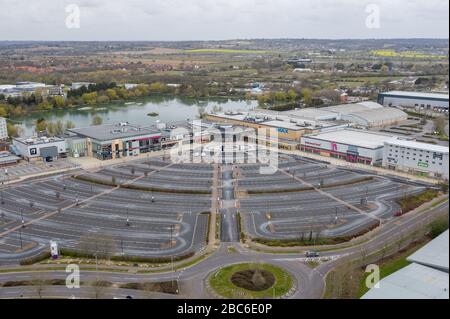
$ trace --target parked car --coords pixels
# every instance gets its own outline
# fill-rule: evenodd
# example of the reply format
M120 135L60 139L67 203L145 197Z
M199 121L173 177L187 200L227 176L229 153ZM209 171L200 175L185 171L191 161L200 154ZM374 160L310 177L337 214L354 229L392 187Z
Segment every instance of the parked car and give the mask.
M319 257L319 253L315 251L309 251L305 252L305 257L311 258L312 257Z

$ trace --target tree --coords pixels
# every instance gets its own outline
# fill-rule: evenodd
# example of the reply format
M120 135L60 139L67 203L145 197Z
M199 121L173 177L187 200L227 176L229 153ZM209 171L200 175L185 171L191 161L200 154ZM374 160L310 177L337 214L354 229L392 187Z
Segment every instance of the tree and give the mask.
M95 105L97 101L97 96L98 96L97 92L93 92L91 93L85 93L82 95L82 99L85 104L90 105Z
M40 110L44 111L53 109L53 104L52 104L47 101L42 101L44 102L39 103L37 107L38 110Z
M110 100L117 100L118 98L118 93L117 95L116 90L112 89L107 89L106 92L106 94Z
M37 132L42 132L47 130L47 125L48 125L45 119L38 119L37 121L36 119L35 130Z
M341 71L345 69L345 65L342 63L336 63L335 67L337 71L338 70L342 70Z
M117 248L116 244L114 240L110 235L97 233L95 234L88 234L80 238L78 243L78 247L80 251L86 254L91 256L95 256L99 259L109 260L116 252Z
M9 138L10 137L18 137L20 134L20 127L16 125L13 125L9 123L7 123L7 129Z
M107 103L110 101L109 97L105 95L101 95L97 97L97 102L98 104Z
M97 277L95 281L91 283L93 294L94 299L99 299L103 298L106 288L108 288L111 284L110 282L106 281L102 278L101 277Z
M312 103L312 95L313 95L311 90L307 88L306 88L302 90L302 94L303 102L304 103L307 105L311 105Z
M364 268L366 263L367 251L367 250L364 245L360 247L361 263L361 267Z
M8 115L8 106L5 104L0 104L0 117L7 117Z
M63 135L65 130L63 122L60 120L59 120L54 124L55 126L55 133L58 137L59 136Z
M75 123L69 120L69 121L66 122L65 127L67 131L67 129L71 129L75 128Z
M99 116L97 115L93 117L92 121L92 125L97 126L102 124L103 123L103 119Z
M33 276L32 283L36 290L36 294L39 298L40 300L42 297L45 285L45 281L42 279L36 276Z
M207 114L206 112L206 108L203 106L199 106L198 109L198 117L199 119L203 119L206 115Z
M58 108L60 108L65 107L66 103L65 99L63 98L65 97L60 96L56 96L53 98L54 104L54 106Z
M439 133L437 134L444 134L446 125L446 119L443 117L438 117L433 120L434 128L435 126L435 131Z
M287 94L288 95L288 99L292 101L295 101L296 100L298 96L296 92L294 90L290 89Z

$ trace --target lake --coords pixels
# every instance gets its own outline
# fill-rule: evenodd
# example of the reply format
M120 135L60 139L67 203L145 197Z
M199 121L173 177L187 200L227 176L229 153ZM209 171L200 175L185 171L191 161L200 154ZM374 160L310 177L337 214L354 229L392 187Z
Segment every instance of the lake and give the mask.
M25 116L11 119L13 123L19 125L22 129L21 136L30 136L34 134L35 124L36 120L42 118L49 122L55 122L59 120L64 122L71 121L75 123L76 127L83 127L91 125L93 117L97 115L102 118L104 124L117 123L127 121L131 123L147 126L152 124L159 120L161 122L170 122L183 121L198 118L199 112L199 108L205 108L206 111L211 111L215 106L219 107L224 111L243 111L253 109L257 107L257 101L222 99L210 99L206 100L160 97L152 97L135 103L113 103L92 108L61 109L44 112L35 112ZM146 115L153 112L160 115L153 117Z

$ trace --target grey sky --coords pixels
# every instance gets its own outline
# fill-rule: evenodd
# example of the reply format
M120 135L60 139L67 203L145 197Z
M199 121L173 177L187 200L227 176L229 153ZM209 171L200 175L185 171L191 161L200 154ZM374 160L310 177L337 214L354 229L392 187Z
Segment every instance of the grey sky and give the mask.
M247 38L401 38L419 37L448 38L449 0L0 0L0 40L211 40ZM65 24L66 16L65 7L71 3L79 5L81 13L80 29L68 29ZM366 8L367 4L378 4L380 9L380 29L371 29L366 27Z

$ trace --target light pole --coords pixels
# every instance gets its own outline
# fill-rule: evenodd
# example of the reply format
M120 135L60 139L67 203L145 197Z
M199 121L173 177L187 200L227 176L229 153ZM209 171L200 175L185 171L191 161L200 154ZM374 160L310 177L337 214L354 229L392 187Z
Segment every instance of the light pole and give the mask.
M129 215L129 208L127 205L126 210L126 226L130 226Z
M25 228L25 224L23 214L23 208L21 211L21 221L22 227L20 228Z
M19 234L20 242L20 246L21 250L23 250L22 235L22 228L19 228Z

